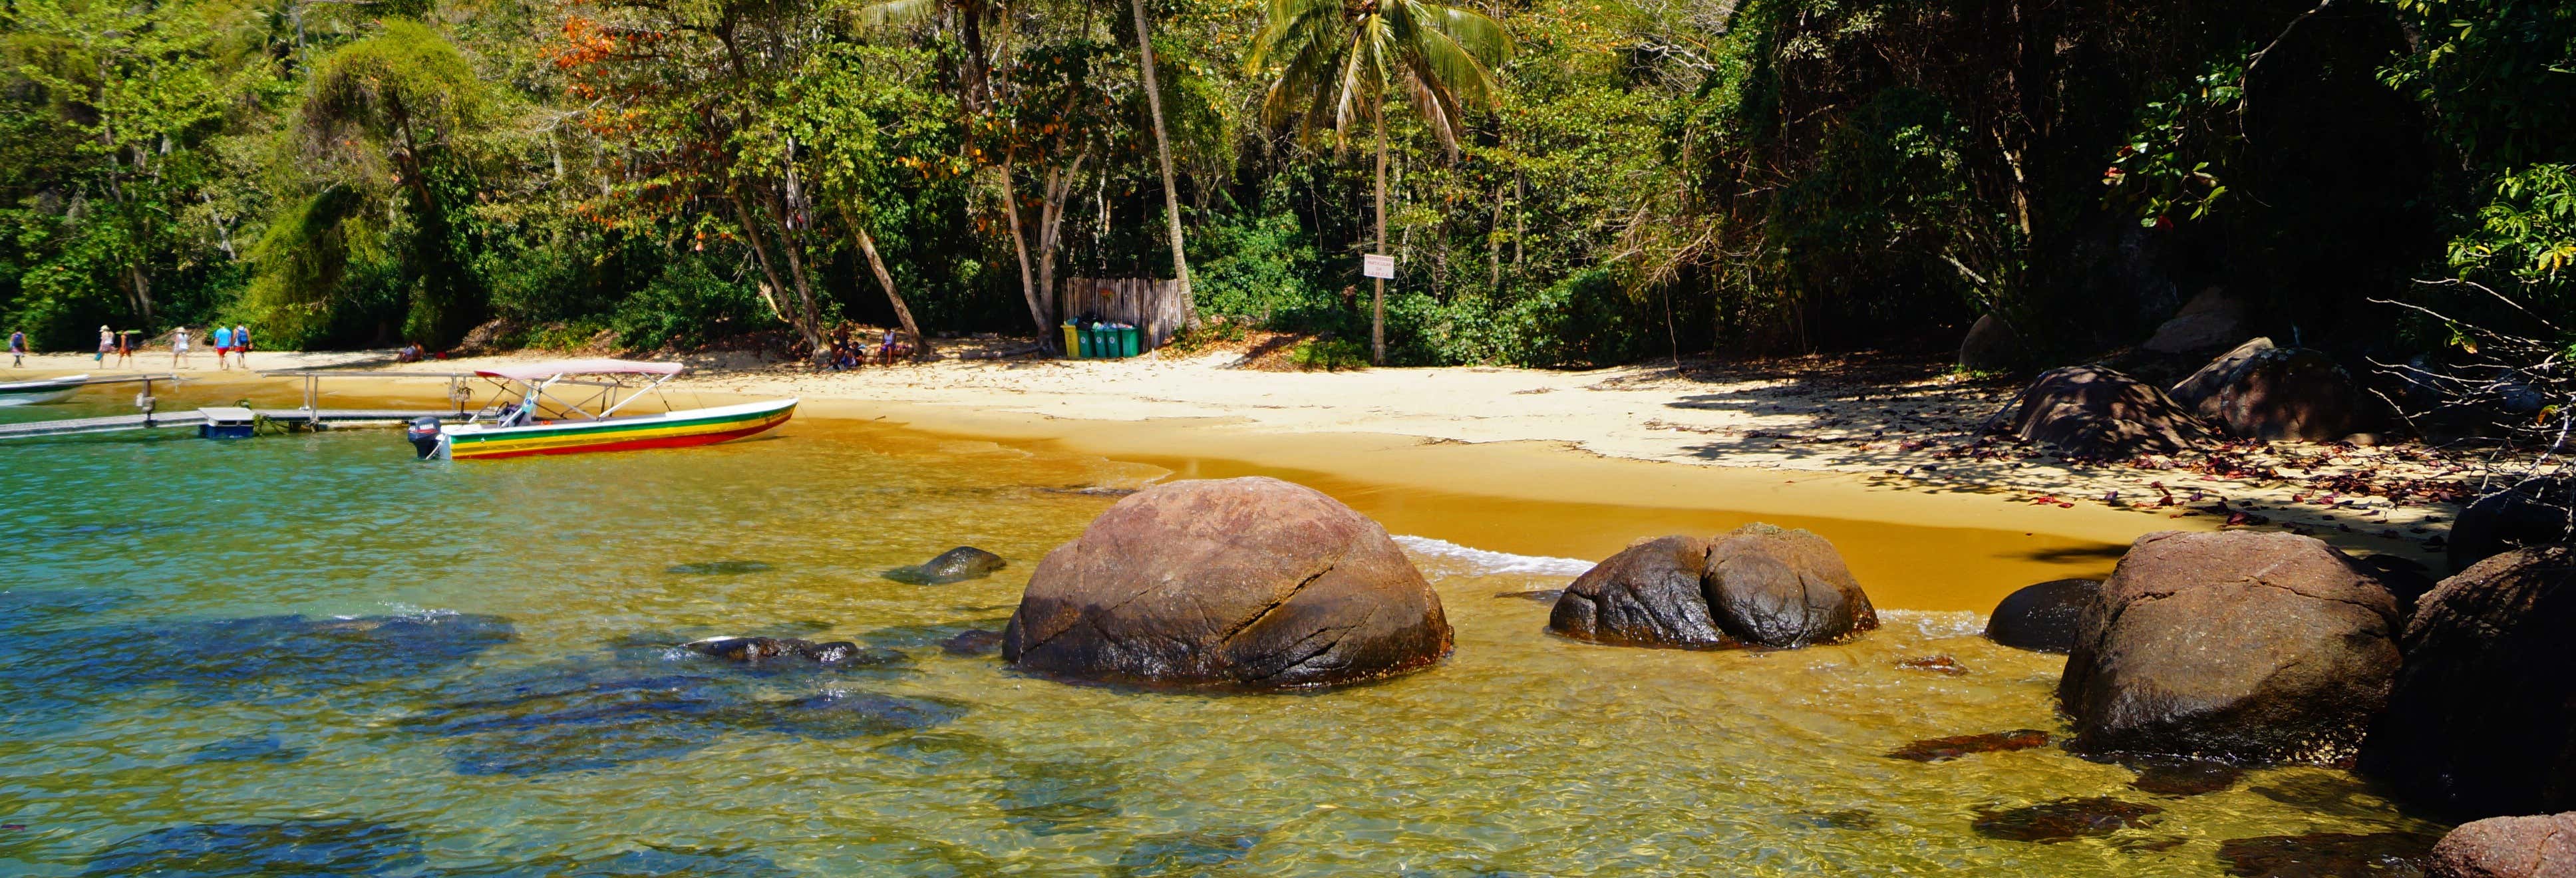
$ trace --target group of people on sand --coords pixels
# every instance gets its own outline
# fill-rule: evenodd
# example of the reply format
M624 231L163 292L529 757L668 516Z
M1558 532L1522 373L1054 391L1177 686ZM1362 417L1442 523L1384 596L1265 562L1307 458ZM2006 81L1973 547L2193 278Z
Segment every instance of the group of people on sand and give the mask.
M913 345L903 340L894 329L885 329L881 342L874 344L864 341L853 341L847 327L834 329L830 342L829 366L835 370L853 369L867 364L873 359L878 365L891 366L899 357L909 356Z
M211 330L211 341L219 369L248 368L247 355L252 350L251 335L246 325L238 323L230 327L218 325ZM116 331L103 324L99 329L98 344L93 360L103 366L132 367L134 354L140 347L139 330ZM192 352L192 330L183 324L171 333L172 367L195 368L189 358ZM22 368L24 358L29 351L26 333L14 330L9 337L9 351L12 358L12 368Z

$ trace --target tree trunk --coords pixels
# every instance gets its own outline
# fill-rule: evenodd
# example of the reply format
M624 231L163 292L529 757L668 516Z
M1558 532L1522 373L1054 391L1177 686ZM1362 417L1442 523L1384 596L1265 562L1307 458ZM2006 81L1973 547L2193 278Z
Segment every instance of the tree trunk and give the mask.
M1489 223L1489 293L1496 296L1498 301L1501 288L1501 253L1503 208L1505 203L1505 188L1498 183L1491 219Z
M1193 289L1185 254L1185 246L1177 196L1176 180L1160 100L1155 58L1151 44L1148 22L1141 0L1130 0L1140 55L1144 86L1147 95L1163 188L1163 196L1175 274L1184 306L1184 327L1193 330L1199 327L1200 319L1195 306Z
M1049 170L1042 194L1042 208L1039 226L1039 256L1037 262L1038 288L1046 294L1041 301L1048 313L1041 321L1041 326L1052 326L1057 322L1053 313L1056 257L1061 234L1064 208L1072 187L1089 154L1085 152L1078 154L1070 167Z
M1025 300L1037 331L1039 345L1042 350L1053 351L1056 346L1053 341L1055 328L1047 317L1033 273L1027 238L1023 230L1013 180L1013 163L1006 159L999 167L1006 216L1019 266Z
M915 360L935 358L936 352L930 340L921 333L905 300L899 293L874 244L872 237L865 227L852 223L856 239L872 272L885 292L905 333L913 339Z
M1388 159L1382 107L1373 102L1371 110L1372 120L1376 135L1375 185L1374 189L1376 250L1380 254L1386 254L1386 180ZM1372 307L1372 364L1383 366L1385 361L1384 336L1384 306L1385 278L1372 278L1374 289Z
M743 230L746 242L752 249L766 281L758 287L758 293L777 319L794 327L794 321L780 305L776 297L777 293L785 289L770 257L766 243L759 234L748 210L737 192L732 199L739 224Z

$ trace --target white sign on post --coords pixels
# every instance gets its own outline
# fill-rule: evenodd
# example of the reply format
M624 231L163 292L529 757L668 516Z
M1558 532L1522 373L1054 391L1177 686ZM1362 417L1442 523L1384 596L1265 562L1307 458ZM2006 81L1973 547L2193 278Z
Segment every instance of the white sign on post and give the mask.
M1395 276L1395 258L1390 255L1363 254L1363 276L1372 278L1391 279Z

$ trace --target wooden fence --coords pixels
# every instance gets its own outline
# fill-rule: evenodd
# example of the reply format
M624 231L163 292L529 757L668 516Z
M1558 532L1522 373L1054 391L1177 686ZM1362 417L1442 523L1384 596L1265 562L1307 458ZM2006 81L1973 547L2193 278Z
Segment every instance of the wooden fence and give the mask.
M1058 321L1086 317L1138 326L1145 348L1161 347L1183 326L1186 308L1177 282L1169 280L1068 278L1058 282L1056 315Z

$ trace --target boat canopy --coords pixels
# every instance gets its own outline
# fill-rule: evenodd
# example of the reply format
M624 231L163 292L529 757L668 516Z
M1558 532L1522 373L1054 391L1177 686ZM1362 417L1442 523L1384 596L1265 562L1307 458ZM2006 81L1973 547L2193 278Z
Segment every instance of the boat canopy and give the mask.
M646 362L602 358L531 363L476 370L476 375L509 380L535 382L572 374L618 374L675 375L685 367L680 363Z

